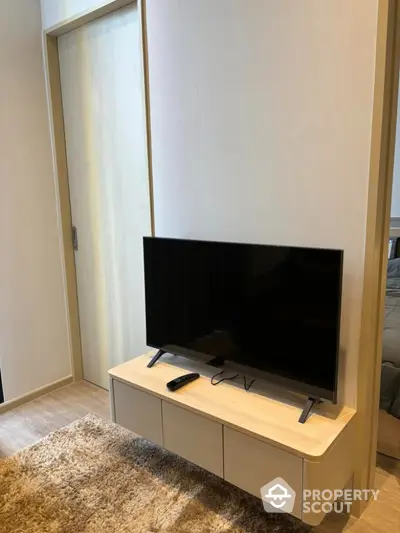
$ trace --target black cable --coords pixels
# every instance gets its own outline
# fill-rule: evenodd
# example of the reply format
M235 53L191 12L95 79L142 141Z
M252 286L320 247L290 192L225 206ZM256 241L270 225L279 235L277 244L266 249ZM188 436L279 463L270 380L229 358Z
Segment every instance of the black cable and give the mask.
M224 370L214 374L211 378L211 383L214 387L215 386L224 381L228 380L232 380L239 376L241 374L236 374L232 376L222 378L217 381L214 381L217 377L222 375L225 371ZM244 386L245 391L249 391L251 387L254 383L257 380L253 379L252 379L250 383L247 383L247 378L243 374Z
M247 384L247 380L246 376L243 376L244 380L244 387L246 391L249 391L251 387L254 383L256 380L254 379L253 378L249 384Z
M225 371L224 370L217 373L211 377L211 384L215 386L222 382L226 380L232 380L239 376L239 374L233 375L235 376L221 378L221 379L215 382L214 383L214 379L222 374L224 374Z

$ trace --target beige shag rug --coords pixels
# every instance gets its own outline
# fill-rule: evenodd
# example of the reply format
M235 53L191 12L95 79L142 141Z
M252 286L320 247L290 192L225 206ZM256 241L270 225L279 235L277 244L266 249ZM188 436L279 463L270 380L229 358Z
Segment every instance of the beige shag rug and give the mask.
M259 500L201 469L113 424L92 415L88 416L50 435L12 457L0 461L0 533L105 533L118 532L141 533L268 533L303 533L310 529L293 518L280 514L273 515L265 513Z

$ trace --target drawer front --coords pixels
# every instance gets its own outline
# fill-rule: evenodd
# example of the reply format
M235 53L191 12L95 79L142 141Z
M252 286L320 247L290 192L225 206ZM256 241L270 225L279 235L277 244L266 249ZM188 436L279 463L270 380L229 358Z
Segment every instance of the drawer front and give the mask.
M254 495L261 498L260 488L279 477L286 481L296 493L295 503L292 514L301 519L302 497L302 459L243 433L224 427L224 465L225 479L229 482Z
M113 380L113 389L115 420L116 423L157 444L163 445L162 430L162 421L161 400L156 397L115 380Z
M223 478L223 458L222 425L165 401L164 400L162 405L163 413L164 447L193 463Z

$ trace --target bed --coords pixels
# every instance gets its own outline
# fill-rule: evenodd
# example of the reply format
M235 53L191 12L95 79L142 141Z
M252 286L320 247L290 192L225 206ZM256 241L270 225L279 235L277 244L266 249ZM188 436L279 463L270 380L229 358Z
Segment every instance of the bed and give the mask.
M400 257L388 260L388 272L386 290L385 313L382 354L382 365L379 422L378 439L378 452L400 459Z

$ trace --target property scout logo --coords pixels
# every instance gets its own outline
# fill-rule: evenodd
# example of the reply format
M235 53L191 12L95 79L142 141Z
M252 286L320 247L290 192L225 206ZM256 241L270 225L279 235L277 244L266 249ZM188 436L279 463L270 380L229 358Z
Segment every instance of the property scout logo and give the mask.
M306 490L303 491L302 497L303 513L329 513L333 511L338 513L349 512L353 501L360 500L368 501L371 496L376 500L380 490L353 490L349 489L337 490ZM266 512L281 513L292 513L296 498L296 493L284 479L280 478L276 478L261 488L261 496L264 508Z
M261 495L265 512L280 512L291 513L293 510L296 497L296 492L281 478L276 478L261 488Z

